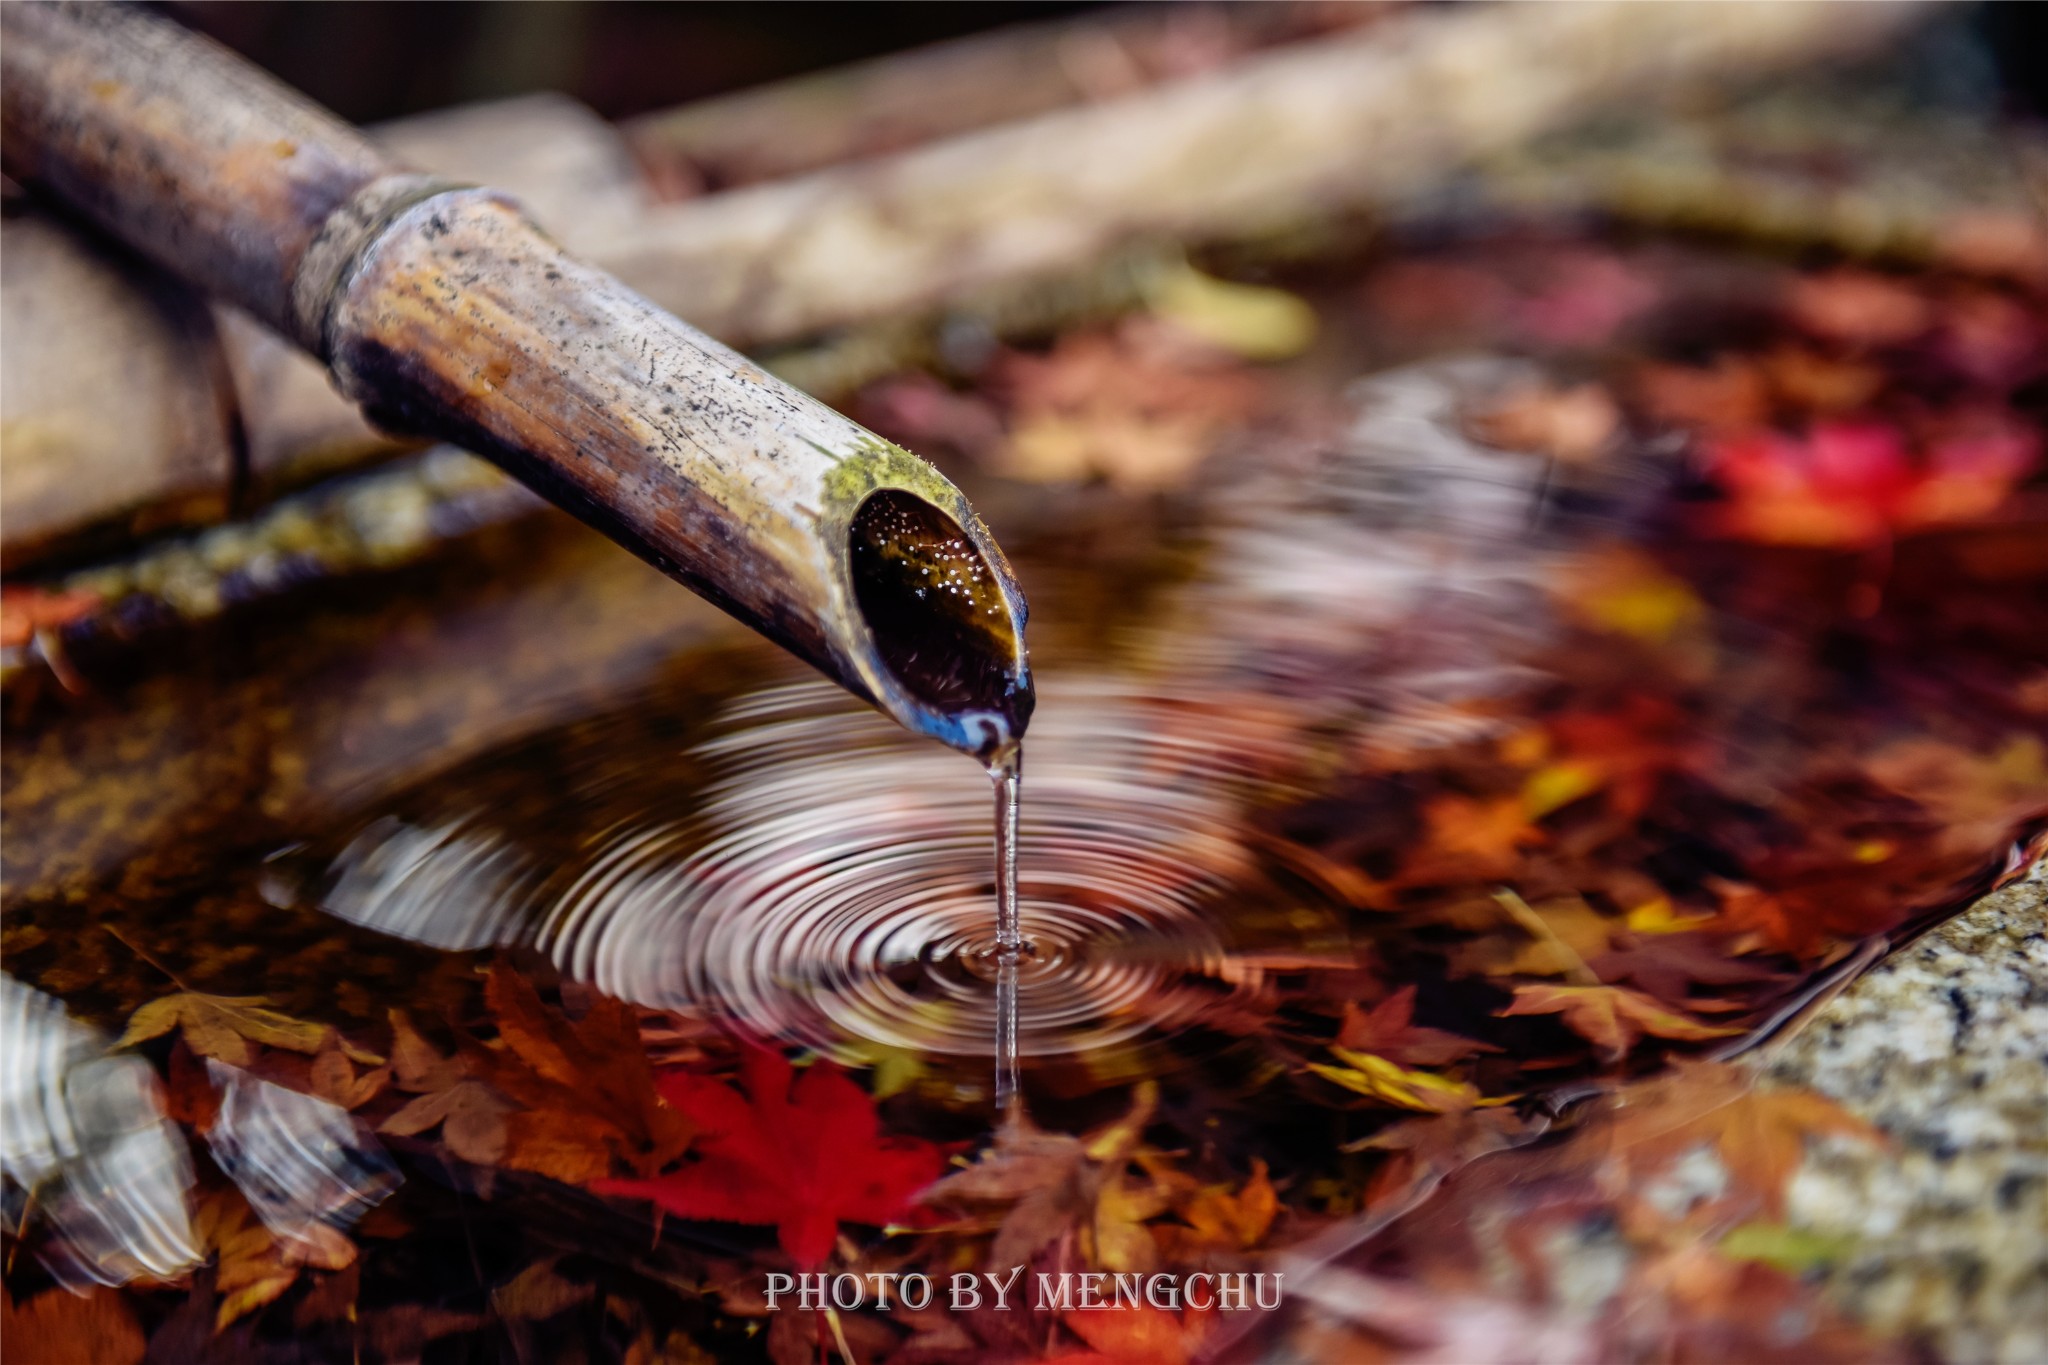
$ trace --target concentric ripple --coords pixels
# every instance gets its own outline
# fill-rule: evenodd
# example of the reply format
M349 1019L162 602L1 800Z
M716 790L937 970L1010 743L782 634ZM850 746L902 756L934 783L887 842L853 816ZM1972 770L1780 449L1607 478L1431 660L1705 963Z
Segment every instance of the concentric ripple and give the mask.
M987 778L958 757L901 731L821 683L771 689L733 708L724 733L698 750L715 775L696 819L618 829L554 905L542 942L564 969L612 994L657 1007L712 1006L761 1034L840 1051L850 1042L928 1054L988 1056L996 1039L991 795ZM1108 682L1049 686L1028 744L1019 892L1028 952L1021 965L1019 1051L1026 1057L1104 1049L1183 1028L1233 996L1256 996L1265 986L1259 968L1231 960L1208 905L1250 867L1235 833L1235 796L1285 741L1261 722L1130 695Z
M1390 371L1358 387L1356 426L1310 477L1276 470L1235 489L1206 573L1175 591L1119 651L1128 673L1080 677L1041 673L1038 711L1026 738L1019 864L1026 955L1019 970L1020 1055L1103 1055L1194 1027L1258 1027L1273 971L1355 967L1339 908L1357 897L1247 816L1276 774L1316 772L1313 735L1335 717L1351 741L1415 751L1482 737L1493 723L1484 707L1544 681L1526 661L1557 629L1540 586L1550 550L1525 533L1546 494L1534 467L1473 443L1455 420L1478 396L1521 381L1524 371L1482 358ZM845 1055L894 1048L922 1055L989 1057L997 1041L992 791L972 762L901 730L820 681L766 687L733 704L682 756L636 744L624 722L668 715L661 702L620 712L618 735L563 731L537 759L502 796L516 821L472 793L474 773L447 781L425 814L374 819L322 871L324 907L359 924L456 949L516 941L541 947L570 975L647 1006L717 1010L753 1032Z

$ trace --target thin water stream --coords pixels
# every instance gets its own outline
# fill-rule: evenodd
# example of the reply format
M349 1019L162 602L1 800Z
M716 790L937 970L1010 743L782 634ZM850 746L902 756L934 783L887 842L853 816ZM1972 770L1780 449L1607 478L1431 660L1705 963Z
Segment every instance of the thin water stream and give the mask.
M994 829L996 908L996 934L993 950L997 959L995 1065L995 1102L998 1113L1008 1115L1020 1103L1018 990L1021 961L1030 951L1022 931L1018 886L1018 844L1021 807L1022 745L1020 740L999 755L989 768L995 795Z

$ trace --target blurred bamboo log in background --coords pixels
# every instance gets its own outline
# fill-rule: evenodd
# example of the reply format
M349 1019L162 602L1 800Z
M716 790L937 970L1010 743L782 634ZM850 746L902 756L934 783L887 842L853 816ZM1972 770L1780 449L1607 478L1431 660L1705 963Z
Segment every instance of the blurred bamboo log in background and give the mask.
M704 165L711 180L740 166L798 166L873 144L797 136L784 163L762 147L762 126L819 124L820 89L883 105L931 78L933 53L884 60L836 88L819 77L632 124L626 137L569 101L545 97L434 116L385 130L382 141L403 161L503 186L537 207L566 243L727 341L758 347L935 308L1077 269L1132 241L1221 242L1337 211L1399 207L1468 165L1618 100L1672 100L1713 79L1804 64L1873 46L1923 12L1914 5L1636 5L1598 0L1580 5L1478 7L1378 15L1371 25L1319 41L1252 52L1204 75L746 189L654 206L631 163ZM309 476L395 448L331 390L320 370L260 327L225 309L216 326L222 356L209 387L163 354L190 345L142 322L121 322L125 348L188 387L187 409L219 404L223 371L232 413L210 453L103 387L104 427L130 437L100 444L103 474L61 508L8 501L0 560L11 571L55 549L77 549L80 528L139 529L211 519L233 495L254 503ZM63 440L15 438L64 428L64 401L16 367L24 348L53 355L38 371L82 370L82 358L117 353L99 322L41 305L24 324L14 283L8 285L5 327L13 339L0 398L7 483L29 486L69 458ZM1070 59L1102 34L1077 25L1033 39L1053 55L957 116L972 125L1007 110L1093 97ZM912 142L947 132L948 102L924 100L929 116L893 136ZM970 54L947 69L995 86L987 56ZM204 497L168 498L169 472L201 470L193 489ZM118 281L118 267L77 265ZM1056 82L1042 70L1069 54Z
M1262 54L1210 77L971 134L901 154L648 212L596 252L621 278L738 345L754 345L931 306L952 294L1048 273L1146 236L1193 242L1259 236L1329 212L1397 204L1487 155L1619 99L1678 100L1729 70L1751 73L1856 50L1894 31L1919 12L1911 5L1588 3L1412 9L1355 33Z
M672 201L788 177L1062 109L1118 98L1167 82L1215 73L1263 49L1369 25L1398 10L1398 0L1282 0L1253 4L1196 3L1106 8L1079 17L1013 27L902 52L638 117L621 126L660 198Z

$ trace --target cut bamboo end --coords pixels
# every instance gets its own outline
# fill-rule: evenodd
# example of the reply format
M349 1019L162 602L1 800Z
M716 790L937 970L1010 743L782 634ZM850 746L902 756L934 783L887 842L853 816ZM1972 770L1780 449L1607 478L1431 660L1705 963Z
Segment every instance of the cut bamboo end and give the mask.
M556 247L507 200L484 190L447 190L402 205L350 256L321 317L302 314L301 325L321 334L339 385L384 425L445 438L490 457L549 497L916 730L977 755L995 752L1020 733L1032 707L1021 593L999 549L956 488L925 463L777 379Z
M402 433L448 439L481 454L917 731L986 758L1018 738L1032 708L1022 597L1003 557L958 490L933 470L557 248L506 197L404 172L359 134L211 43L128 6L1 5L5 159L183 277L250 311L327 361L339 388L380 423Z

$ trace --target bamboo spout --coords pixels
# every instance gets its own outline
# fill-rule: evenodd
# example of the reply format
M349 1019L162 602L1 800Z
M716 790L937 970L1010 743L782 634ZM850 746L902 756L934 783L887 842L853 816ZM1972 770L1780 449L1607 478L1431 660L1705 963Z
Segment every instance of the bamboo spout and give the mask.
M0 7L0 140L10 173L37 183L158 262L255 314L325 360L339 389L387 427L452 440L496 461L534 488L912 728L975 754L993 754L1023 731L1033 699L1024 639L1025 603L1002 553L958 490L922 460L878 438L559 249L504 196L405 173L358 133L198 35L127 6L11 3Z

